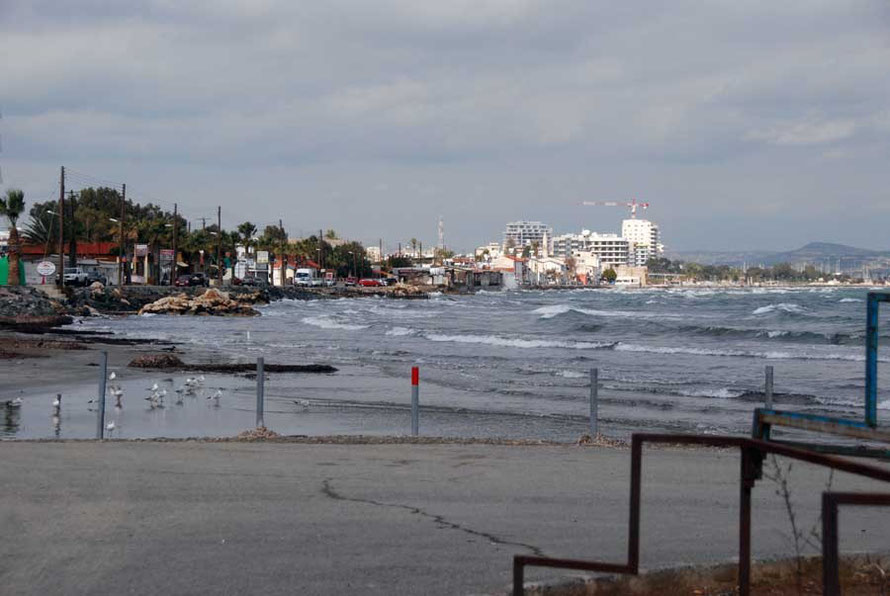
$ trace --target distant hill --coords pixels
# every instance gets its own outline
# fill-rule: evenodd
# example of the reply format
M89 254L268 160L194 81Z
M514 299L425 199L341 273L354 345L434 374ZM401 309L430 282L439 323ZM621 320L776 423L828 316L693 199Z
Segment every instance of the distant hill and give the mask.
M877 269L890 268L890 250L880 251L859 248L841 244L822 242L812 242L800 248L790 251L668 251L667 258L712 265L749 266L763 265L768 266L780 263L811 264L818 267L823 266L832 271L839 266L842 271L851 271L860 269L864 266Z

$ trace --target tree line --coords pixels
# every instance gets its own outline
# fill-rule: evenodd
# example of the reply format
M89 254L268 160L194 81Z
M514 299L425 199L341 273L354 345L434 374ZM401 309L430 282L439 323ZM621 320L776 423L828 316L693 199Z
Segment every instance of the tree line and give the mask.
M299 265L313 262L343 278L349 275L368 276L373 269L361 242L340 240L332 228L323 234L292 240L282 226L268 225L262 230L248 220L230 231L214 224L191 228L186 219L152 203L140 204L124 197L113 187L84 188L65 197L62 226L68 259L67 266L76 267L79 243L115 243L109 254L119 256L123 245L123 255L132 257L135 245L147 245L152 274L158 274L161 249L172 249L175 234L177 251L190 270L195 270L202 259L206 267L217 268L217 247L223 257L234 257L237 245L244 246L249 252L268 251L272 263L284 258ZM46 255L58 250L59 236L59 201L34 202L28 211L29 218L22 228L23 240L31 245L43 246ZM18 268L19 242L15 226L25 207L24 194L19 190L9 190L5 198L0 198L0 216L6 215L10 222L10 266L14 258Z
M740 268L727 265L705 265L697 263L677 260L673 261L663 257L651 259L646 263L650 274L669 274L682 275L692 280L699 281L749 281L753 283L758 283L771 281L790 282L811 282L828 277L836 278L843 281L851 278L847 275L837 276L820 272L814 265L809 265L799 268L789 263L780 263L772 266Z

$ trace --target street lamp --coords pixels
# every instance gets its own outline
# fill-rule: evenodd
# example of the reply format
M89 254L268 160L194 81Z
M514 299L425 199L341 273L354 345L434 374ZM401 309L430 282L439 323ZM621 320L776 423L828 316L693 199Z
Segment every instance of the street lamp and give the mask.
M352 275L353 277L357 277L356 255L354 251L348 251L348 254L352 255L353 266L352 271Z

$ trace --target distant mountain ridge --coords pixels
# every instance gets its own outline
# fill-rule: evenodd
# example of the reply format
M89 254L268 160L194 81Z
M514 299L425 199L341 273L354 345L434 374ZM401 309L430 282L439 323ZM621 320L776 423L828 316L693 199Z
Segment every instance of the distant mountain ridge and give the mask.
M823 265L833 269L839 266L843 270L859 268L865 265L879 267L890 266L890 250L885 251L864 249L842 244L825 242L812 242L800 248L789 251L668 251L666 255L668 258L710 265L751 266L763 265L770 266L780 263Z

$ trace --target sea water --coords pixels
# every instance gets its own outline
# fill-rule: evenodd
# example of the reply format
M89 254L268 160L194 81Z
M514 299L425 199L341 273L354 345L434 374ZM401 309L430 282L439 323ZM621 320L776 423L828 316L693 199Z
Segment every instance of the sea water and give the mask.
M429 435L532 438L573 440L586 430L590 368L599 368L601 431L623 437L634 431L749 433L753 408L763 403L764 365L775 367L776 408L861 418L864 392L865 289L809 287L732 289L596 289L484 292L466 296L437 295L427 301L368 298L277 302L260 308L261 317L243 318L139 316L84 319L83 329L108 330L125 337L161 339L179 343L186 361L250 362L262 355L267 363L325 363L340 369L332 375L272 374L267 384L266 424L284 434L407 434L409 430L410 368L421 367L421 433ZM226 392L217 408L228 414L192 412L188 423L140 423L138 413L122 436L183 436L232 434L234 426L251 426L255 389L250 379L215 378ZM890 418L890 394L881 390L879 418ZM888 368L880 365L879 387L890 387ZM882 314L882 341L890 337L890 320ZM94 427L74 427L69 432L88 436ZM27 436L48 434L30 427ZM890 354L881 352L882 364Z

